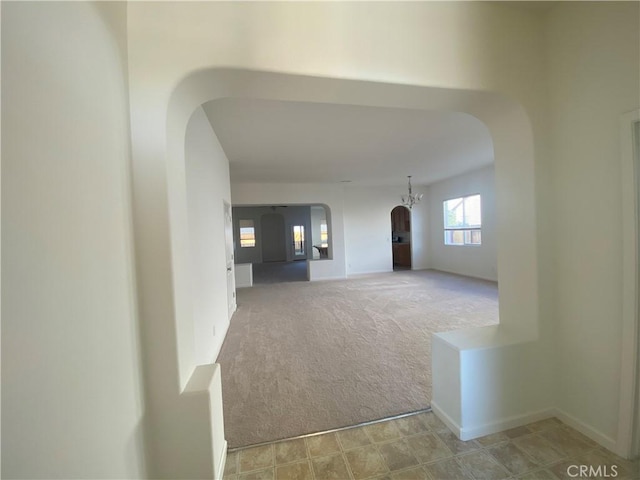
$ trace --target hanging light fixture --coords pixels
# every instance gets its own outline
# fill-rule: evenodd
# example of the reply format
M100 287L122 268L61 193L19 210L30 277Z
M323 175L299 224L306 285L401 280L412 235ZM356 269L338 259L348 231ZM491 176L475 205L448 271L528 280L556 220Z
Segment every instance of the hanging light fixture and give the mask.
M408 195L404 195L401 197L402 201L402 205L407 207L410 209L423 198L423 194L413 194L412 192L411 177L413 176L408 176Z

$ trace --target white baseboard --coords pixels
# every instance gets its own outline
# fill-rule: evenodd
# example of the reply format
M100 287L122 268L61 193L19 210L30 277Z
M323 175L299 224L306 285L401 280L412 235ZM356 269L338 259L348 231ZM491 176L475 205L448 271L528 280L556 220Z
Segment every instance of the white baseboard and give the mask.
M519 415L504 418L492 423L468 428L462 429L460 437L464 440L472 439L518 427L549 418L554 417L554 411L552 408L534 412L530 412Z
M224 442L222 455L220 464L218 470L214 474L214 480L223 480L223 476L225 468L226 462L228 445L226 439Z
M346 276L328 276L324 277L320 277L311 279L308 280L311 282L331 281L334 280L343 280L347 278Z
M465 441L514 428L555 416L555 409L551 408L535 412L531 412L519 415L504 418L491 423L463 428L455 422L436 404L432 401L431 406L433 411L461 440Z
M561 410L562 409L554 408L554 415L564 423L576 430L607 449L621 456L625 456L625 452L620 453L616 451L617 443L616 441L601 432Z
M445 425L457 436L464 441L470 440L491 434L526 425L538 421L553 417L557 418L567 425L609 450L621 456L625 456L625 452L617 452L617 441L561 410L557 408L551 408L543 410L505 418L488 424L463 428L439 407L438 404L432 401L431 406L432 410Z
M481 280L485 280L493 282L497 282L498 280L496 276L483 276L475 275L464 272L459 272L448 270L443 270L429 266L428 270L431 270L444 273L448 273L452 274Z
M369 276L372 275L387 273L391 273L395 270L391 269L384 269L382 270L375 270L360 272L351 273L347 274L347 278L349 279Z
M431 400L430 406L434 414L454 433L460 438L461 427L442 410L435 401Z

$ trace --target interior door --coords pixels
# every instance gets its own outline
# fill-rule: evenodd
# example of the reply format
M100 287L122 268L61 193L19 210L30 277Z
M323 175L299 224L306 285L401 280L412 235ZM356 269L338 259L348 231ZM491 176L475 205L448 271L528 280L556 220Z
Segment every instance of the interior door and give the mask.
M231 205L224 201L224 221L225 243L226 265L227 296L228 308L228 317L230 319L236 309L236 298L235 285L234 262L233 232L232 215Z

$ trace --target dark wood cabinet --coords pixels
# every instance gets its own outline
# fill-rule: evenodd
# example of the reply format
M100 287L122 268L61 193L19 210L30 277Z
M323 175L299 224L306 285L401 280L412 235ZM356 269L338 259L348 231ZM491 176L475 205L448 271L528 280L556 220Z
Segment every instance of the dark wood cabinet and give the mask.
M410 244L406 243L392 243L393 255L393 262L394 266L411 267L411 249Z
M410 231L411 213L409 209L403 206L396 206L391 213L391 220L393 236L392 244L393 264L394 267L406 267L411 268L411 258Z

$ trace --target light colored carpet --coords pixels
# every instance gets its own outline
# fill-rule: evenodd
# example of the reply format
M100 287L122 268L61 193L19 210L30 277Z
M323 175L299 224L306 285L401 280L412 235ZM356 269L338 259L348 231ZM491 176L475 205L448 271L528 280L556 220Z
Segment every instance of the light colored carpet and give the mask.
M405 271L336 281L271 284L238 290L238 310L234 315L218 360L221 365L226 438L232 448L355 424L428 407L431 396L431 333L498 323L498 299L496 283L433 271Z

